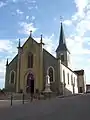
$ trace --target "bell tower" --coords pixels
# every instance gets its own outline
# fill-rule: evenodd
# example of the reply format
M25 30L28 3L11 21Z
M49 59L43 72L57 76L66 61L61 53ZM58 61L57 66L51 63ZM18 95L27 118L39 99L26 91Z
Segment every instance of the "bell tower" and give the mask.
M70 67L70 53L67 47L65 38L64 34L63 25L61 21L60 37L59 38L59 44L56 50L56 57L61 60L61 61L65 66Z

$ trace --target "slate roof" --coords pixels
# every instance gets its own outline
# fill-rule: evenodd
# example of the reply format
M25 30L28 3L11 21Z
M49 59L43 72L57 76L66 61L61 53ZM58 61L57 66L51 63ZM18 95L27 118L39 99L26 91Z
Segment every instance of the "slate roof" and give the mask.
M75 71L74 72L78 75L84 75L84 70L77 70Z
M59 44L56 50L56 52L61 51L68 51L70 53L66 45L66 42L64 32L62 23L61 22L61 27L59 40Z

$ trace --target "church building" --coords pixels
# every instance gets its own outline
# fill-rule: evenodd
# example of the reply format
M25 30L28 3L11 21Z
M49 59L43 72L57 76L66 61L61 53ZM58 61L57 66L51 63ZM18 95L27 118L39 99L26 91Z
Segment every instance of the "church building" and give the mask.
M41 92L44 91L45 87L46 77L48 74L50 78L50 87L52 91L57 93L58 92L61 94L67 94L65 95L72 94L81 92L85 92L84 71L85 70L73 71L70 67L71 63L70 62L70 52L67 47L63 29L63 26L61 22L60 36L59 39L59 44L56 50L56 57L55 57L42 47L44 46L42 35L41 36L40 41L39 43L34 40L31 33L30 34L30 35L24 44L21 47L20 38L19 41L18 47L18 52L17 54L9 64L8 59L7 60L6 66L5 85L5 89L10 92L18 92L22 91L25 93L30 93L31 91L35 93L37 89L38 90ZM80 86L79 84L80 82Z

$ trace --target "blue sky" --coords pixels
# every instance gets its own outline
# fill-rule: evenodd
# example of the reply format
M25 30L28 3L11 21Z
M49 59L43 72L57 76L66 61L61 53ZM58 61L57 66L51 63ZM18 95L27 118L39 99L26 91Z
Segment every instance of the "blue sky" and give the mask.
M51 53L55 55L55 51L56 47L58 44L60 28L60 16L64 17L63 18L63 23L65 35L67 43L67 45L71 53L71 61L73 70L76 69L83 69L85 70L86 78L86 83L90 83L89 75L90 67L89 65L90 61L90 33L89 35L90 29L90 4L89 0L82 0L84 1L78 0L62 0L64 1L58 0L45 0L47 1L41 0L0 0L0 51L0 87L4 87L5 71L5 66L6 58L9 58L9 61L15 56L17 52L17 48L18 40L20 37L22 44L25 42L29 35L29 31L32 30L33 32L33 36L39 43L40 37L40 35L43 34L43 39L46 44L44 47Z

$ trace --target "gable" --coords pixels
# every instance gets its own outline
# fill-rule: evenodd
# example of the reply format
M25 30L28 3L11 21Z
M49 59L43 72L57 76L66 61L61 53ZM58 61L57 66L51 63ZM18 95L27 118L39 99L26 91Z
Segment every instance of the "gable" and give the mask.
M43 54L47 54L47 56L51 56L53 58L51 59L56 59L57 61L57 58L56 58L46 50L43 48Z
M31 48L32 49L34 50L35 49L35 45L39 47L39 43L35 41L32 37L29 37L25 42L22 47L22 49L24 52L27 48L27 50Z

